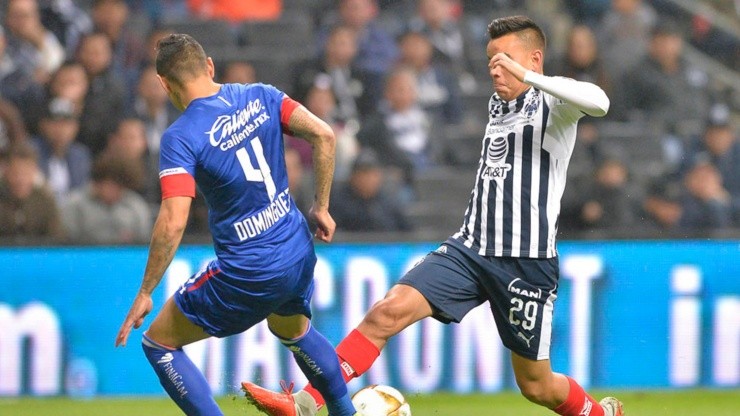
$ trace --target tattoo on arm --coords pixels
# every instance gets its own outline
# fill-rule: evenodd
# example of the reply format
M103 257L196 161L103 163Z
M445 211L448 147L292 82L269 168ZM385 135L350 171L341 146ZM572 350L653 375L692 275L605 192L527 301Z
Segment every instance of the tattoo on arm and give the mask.
M335 136L330 126L303 107L297 107L291 115L289 122L289 128L297 135L311 144L313 149L313 162L315 182L315 201L318 207L323 208L328 208L330 191L333 178L335 159Z

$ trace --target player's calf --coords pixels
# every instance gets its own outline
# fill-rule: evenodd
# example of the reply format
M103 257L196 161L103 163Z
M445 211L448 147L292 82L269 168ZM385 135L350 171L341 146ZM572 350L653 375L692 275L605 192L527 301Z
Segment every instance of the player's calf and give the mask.
M213 416L223 415L212 396L210 388L206 380L202 374L187 356L182 349L172 349L157 343L144 335L142 341L142 346L145 355L159 378L160 383L171 398L183 411L188 416L204 415Z

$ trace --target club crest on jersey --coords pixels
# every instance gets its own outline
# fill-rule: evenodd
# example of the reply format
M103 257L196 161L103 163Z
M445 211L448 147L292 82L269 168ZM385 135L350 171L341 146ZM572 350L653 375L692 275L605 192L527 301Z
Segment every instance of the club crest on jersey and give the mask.
M523 108L523 113L527 119L531 119L538 110L540 105L540 90L536 89L530 94L528 94Z
M505 162L509 149L508 140L504 137L498 136L500 137L491 138L487 150L486 148L485 163L481 177L484 179L492 180L497 179L505 179L512 166Z

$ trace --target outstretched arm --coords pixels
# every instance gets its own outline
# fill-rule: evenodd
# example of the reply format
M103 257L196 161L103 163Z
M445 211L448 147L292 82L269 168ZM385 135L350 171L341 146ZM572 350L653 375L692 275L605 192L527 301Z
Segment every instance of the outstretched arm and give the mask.
M332 240L336 225L329 212L329 199L335 164L335 149L336 141L334 133L329 125L302 106L298 106L291 114L288 125L289 129L295 134L308 142L312 145L313 164L315 188L314 202L309 214L311 218L317 225L316 237L323 241L328 242Z
M117 346L121 345L125 346L127 339L132 328L139 328L143 323L145 316L151 311L153 304L151 295L161 280L167 268L172 260L181 240L186 226L192 199L191 197L178 196L164 199L154 226L149 251L148 259L142 283L126 318L119 331L115 344Z
M572 105L584 113L596 117L602 117L607 114L610 105L610 101L605 92L595 84L574 80L569 78L548 76L526 69L504 53L498 53L492 59L492 65L500 65L521 81L540 89Z

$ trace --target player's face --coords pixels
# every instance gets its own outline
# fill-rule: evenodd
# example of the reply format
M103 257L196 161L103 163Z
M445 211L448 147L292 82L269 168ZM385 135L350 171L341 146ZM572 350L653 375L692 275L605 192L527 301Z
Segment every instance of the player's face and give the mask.
M489 41L486 51L489 60L498 53L503 53L527 69L533 70L537 70L533 57L534 51L530 50L521 40L517 35L512 33ZM499 65L494 67L489 67L489 73L493 81L493 88L502 100L510 101L514 99L526 90L529 86L520 81L512 74Z

